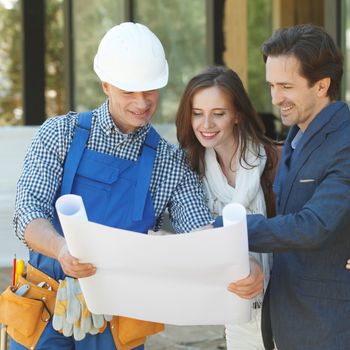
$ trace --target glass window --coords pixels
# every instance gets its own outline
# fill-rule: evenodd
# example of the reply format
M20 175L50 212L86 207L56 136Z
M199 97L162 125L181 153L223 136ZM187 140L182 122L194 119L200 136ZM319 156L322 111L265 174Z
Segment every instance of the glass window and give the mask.
M65 67L63 63L64 61L64 21L63 0L51 0L45 2L45 100L46 116L48 117L56 115L61 115L66 113L64 81L64 71Z
M156 114L153 119L153 123L173 123L177 107L184 87L192 76L197 73L208 64L207 45L206 40L207 36L206 11L206 1L200 0L185 1L181 0L134 0L134 20L148 26L160 39L164 47L169 66L169 82L167 86L161 90L161 100Z
M93 60L96 53L99 42L107 30L125 20L124 0L92 0L87 3L85 0L74 0L73 7L74 51L74 70L75 84L74 89L75 103L75 110L80 111L87 110L98 107L106 98L102 90L101 84L93 69Z
M266 135L272 139L284 139L286 135L286 130L282 125L280 118L277 119L271 102L270 90L265 82L265 64L263 60L260 48L263 42L271 36L273 30L272 25L272 16L273 2L270 0L257 0L253 2L248 2L248 92L255 108L262 118L264 122L266 131Z
M21 57L21 38L20 1L16 0L0 0L0 83L0 125L19 125L23 124L23 111L21 73L22 68Z
M271 104L270 92L265 83L265 65L261 53L260 48L262 44L272 34L272 4L271 0L257 0L248 2L248 91L255 107L260 112L271 112L272 109Z

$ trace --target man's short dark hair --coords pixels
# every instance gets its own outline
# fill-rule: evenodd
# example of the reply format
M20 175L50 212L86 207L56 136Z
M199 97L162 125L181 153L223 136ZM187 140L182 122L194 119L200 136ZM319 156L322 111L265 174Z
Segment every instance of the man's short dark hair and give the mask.
M309 24L304 24L291 27L281 28L275 31L271 37L262 45L261 49L265 63L268 56L278 56L282 55L293 56L300 62L300 74L309 81L309 86L313 86L316 82L324 78L329 77L331 81L328 91L328 95L332 101L340 98L340 87L343 70L343 57L341 52L330 35L321 27Z

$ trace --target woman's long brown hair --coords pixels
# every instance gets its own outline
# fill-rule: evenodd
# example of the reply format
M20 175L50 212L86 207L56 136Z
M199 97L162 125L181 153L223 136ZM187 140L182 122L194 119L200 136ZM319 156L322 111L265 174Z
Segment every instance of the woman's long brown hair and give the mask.
M275 199L272 187L273 182L280 152L275 144L264 135L265 130L264 125L262 120L255 110L251 102L239 76L231 69L221 66L211 66L191 79L184 90L178 109L176 116L177 137L180 145L186 152L188 161L193 170L202 176L204 175L204 157L205 149L199 142L194 133L192 126L192 101L195 94L200 90L214 86L217 86L223 90L231 100L237 119L237 123L233 129L234 138L239 141L240 150L239 159L241 165L244 166L242 161L249 166L253 166L248 163L246 158L248 145L249 140L253 145L253 151L257 157L261 157L260 150L260 145L264 146L267 157L267 161L261 179L261 185L263 190L266 203L268 217L273 217L275 214Z

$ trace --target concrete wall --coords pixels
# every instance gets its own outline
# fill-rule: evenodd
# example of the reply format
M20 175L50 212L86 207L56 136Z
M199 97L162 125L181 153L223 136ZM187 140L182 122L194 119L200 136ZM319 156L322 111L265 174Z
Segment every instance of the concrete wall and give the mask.
M0 127L0 157L1 165L0 188L0 266L11 266L13 255L16 254L17 258L27 259L28 254L27 249L15 236L12 224L12 218L14 209L16 184L21 171L22 164L26 151L37 128L35 127Z
M12 220L15 200L16 184L21 172L22 164L26 151L37 128L28 126L24 127L0 127L0 159L1 163L0 190L0 266L11 266L13 255L16 254L18 258L26 260L28 256L27 249L15 236L12 224ZM175 125L154 125L162 136L171 142L175 142Z

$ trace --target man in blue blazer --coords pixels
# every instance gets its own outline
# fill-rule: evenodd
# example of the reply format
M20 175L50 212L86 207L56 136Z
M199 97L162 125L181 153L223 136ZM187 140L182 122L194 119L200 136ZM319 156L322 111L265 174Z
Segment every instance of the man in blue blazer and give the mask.
M265 296L263 310L270 312L273 336L278 350L321 350L350 349L350 274L344 267L350 251L350 114L348 106L338 100L342 73L342 56L331 37L322 28L310 25L301 25L277 30L261 47L266 66L266 78L271 90L272 102L280 111L283 124L291 127L284 148L274 184L274 190L276 194L277 216L268 220L260 215L248 215L248 226L250 250L261 252L273 252L273 265L269 288ZM273 344L266 343L266 349L273 349Z

